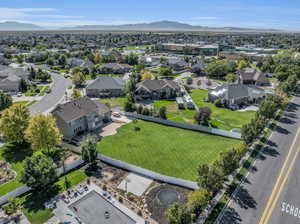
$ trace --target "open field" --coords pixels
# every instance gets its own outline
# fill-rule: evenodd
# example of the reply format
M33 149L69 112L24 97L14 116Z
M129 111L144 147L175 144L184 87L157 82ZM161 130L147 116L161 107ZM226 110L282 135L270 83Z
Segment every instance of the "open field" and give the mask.
M212 113L211 117L212 119L210 122L214 127L225 130L231 130L235 128L240 128L245 124L249 123L249 122L254 116L255 112L251 111L243 112L233 111L228 109L215 107L215 105L211 103L205 102L204 101L208 97L207 95L208 91L206 90L193 90L191 94L191 96L196 104L200 107L208 107L211 109Z
M231 148L241 141L232 139L180 129L138 120L137 124L131 123L121 127L116 135L104 137L98 145L99 152L107 156L166 175L196 181L196 172L198 165L206 163L213 163L217 158L220 152ZM135 131L134 126L141 129Z

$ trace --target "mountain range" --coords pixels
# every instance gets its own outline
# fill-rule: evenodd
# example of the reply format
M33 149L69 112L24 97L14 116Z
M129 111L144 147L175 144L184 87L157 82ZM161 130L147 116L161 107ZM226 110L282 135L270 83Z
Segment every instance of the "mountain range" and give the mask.
M272 29L256 29L250 28L228 27L218 27L196 26L192 25L173 21L157 21L159 22L143 23L134 24L112 25L85 25L69 27L65 27L55 28L57 30L92 30L115 31L207 31L240 32L254 31L267 32L272 32L279 31ZM43 27L33 24L27 23L23 23L12 21L8 21L0 23L0 31L13 31L13 30L17 31L22 30L20 31L31 30L49 30L50 28Z

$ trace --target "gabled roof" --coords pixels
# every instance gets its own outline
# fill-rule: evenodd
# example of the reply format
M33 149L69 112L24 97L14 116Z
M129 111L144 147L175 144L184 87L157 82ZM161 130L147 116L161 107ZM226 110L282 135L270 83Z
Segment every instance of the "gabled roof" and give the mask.
M264 74L264 73L254 68L245 68L240 71L240 75L243 80L252 80L256 81L260 79Z
M228 100L238 98L240 98L252 96L257 96L262 95L266 92L264 90L255 86L251 86L240 84L224 84L224 85L216 87L214 90L210 91L210 94L220 97L222 97Z
M92 112L100 112L105 113L110 110L107 106L99 102L96 102L87 97L81 97L83 98L76 99L67 103L58 105L52 112L53 117L58 117L66 122L73 121L71 120L77 119L86 115L87 115Z
M148 90L151 91L159 90L166 87L177 89L180 89L180 86L175 82L171 80L146 80L137 84L138 88L143 87Z
M27 78L29 74L29 72L28 71L23 69L24 68L13 68L9 66L1 65L0 66L0 80L6 78L10 77L11 76L18 76L16 77L27 79Z
M90 83L86 88L87 89L97 89L101 90L108 89L124 89L125 83L125 81L119 78L115 78L110 76L101 76L103 77L99 77Z

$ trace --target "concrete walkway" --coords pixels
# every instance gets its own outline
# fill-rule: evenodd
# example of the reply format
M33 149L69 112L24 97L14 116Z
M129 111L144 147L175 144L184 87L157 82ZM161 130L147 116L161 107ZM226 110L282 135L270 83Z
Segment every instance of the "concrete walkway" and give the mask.
M147 189L151 184L153 180L133 173L129 173L127 177L122 181L118 187L118 188L128 192L130 192L138 196L142 196L142 195Z

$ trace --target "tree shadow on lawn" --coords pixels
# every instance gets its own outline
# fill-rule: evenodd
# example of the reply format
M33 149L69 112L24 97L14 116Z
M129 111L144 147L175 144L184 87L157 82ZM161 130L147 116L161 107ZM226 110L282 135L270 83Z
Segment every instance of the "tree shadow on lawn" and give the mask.
M35 213L42 210L46 210L45 209L44 203L59 194L60 188L58 185L53 185L50 190L46 192L44 191L33 191L23 197L24 198L23 207L30 213Z
M2 152L0 152L5 160L10 163L14 163L21 162L27 157L29 157L33 154L33 150L31 148L29 143L18 144L10 143L4 146Z

